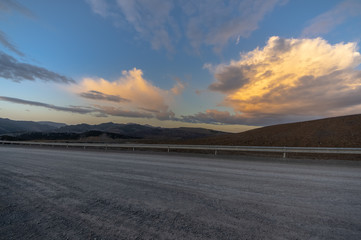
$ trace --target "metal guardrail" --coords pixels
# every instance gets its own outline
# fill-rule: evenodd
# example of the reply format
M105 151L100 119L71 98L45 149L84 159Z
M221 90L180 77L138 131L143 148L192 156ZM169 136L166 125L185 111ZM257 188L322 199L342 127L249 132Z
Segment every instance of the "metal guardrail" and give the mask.
M119 149L124 148L135 150L136 149L167 149L168 153L171 150L204 150L213 151L216 156L218 151L227 151L250 152L274 152L283 153L283 158L285 158L287 153L311 153L334 154L361 154L361 148L339 148L317 147L271 147L249 146L234 146L212 145L178 145L156 144L116 144L94 143L68 143L46 142L37 142L15 141L0 141L0 144L26 145L39 146L60 146L68 148L70 147L93 148L115 149Z

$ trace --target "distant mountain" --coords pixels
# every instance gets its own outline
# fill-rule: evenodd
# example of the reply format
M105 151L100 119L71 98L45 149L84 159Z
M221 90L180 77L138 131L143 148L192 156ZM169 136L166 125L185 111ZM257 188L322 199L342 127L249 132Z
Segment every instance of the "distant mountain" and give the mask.
M62 124L50 122L43 123L30 121L17 121L4 118L0 118L0 134L12 134L16 133L33 132L40 132L56 130L59 127L55 127L62 125Z
M122 135L114 133L110 133L99 131L90 131L82 133L68 133L46 132L33 132L25 133L13 136L3 135L0 139L4 140L13 141L26 141L35 140L66 141L76 141L99 142L107 142L111 140L122 139L134 139L131 137Z
M151 139L155 140L166 139L172 140L183 139L189 139L212 136L217 135L226 134L223 132L208 129L198 128L167 128L155 127L147 125L133 124L118 124L110 122L97 125L93 125L83 124L73 125L62 127L56 130L56 132L71 133L81 133L89 131L101 131L110 133L114 133L118 134L132 138L141 139Z
M255 129L244 132L219 136L208 137L203 139L199 139L180 141L183 144L195 144L218 145L254 146L278 146L301 147L361 147L361 114L355 115L328 118L317 120L270 126Z
M85 141L102 141L118 139L139 139L155 141L171 141L189 139L201 138L218 135L225 134L224 132L200 128L167 128L155 127L147 125L133 124L118 124L110 122L97 125L82 124L74 125L67 125L59 123L47 122L12 121L14 120L0 119L0 135L12 135L9 137L2 137L2 139L11 140L77 140L81 139Z
M54 122L46 121L38 121L40 122L36 122L44 125L48 125L56 128L64 127L68 125L67 124Z

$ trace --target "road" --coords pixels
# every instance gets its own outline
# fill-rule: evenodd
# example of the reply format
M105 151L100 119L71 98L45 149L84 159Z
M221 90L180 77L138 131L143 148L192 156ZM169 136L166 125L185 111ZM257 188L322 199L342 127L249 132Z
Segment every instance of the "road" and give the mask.
M0 239L257 239L361 239L361 164L357 162L341 162L270 159L241 156L237 159L218 156L181 156L173 154L111 152L0 146Z

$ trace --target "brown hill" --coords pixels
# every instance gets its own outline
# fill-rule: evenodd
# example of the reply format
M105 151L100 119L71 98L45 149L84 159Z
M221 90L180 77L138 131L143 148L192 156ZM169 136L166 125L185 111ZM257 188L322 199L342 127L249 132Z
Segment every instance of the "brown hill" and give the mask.
M259 128L240 133L232 134L228 134L200 139L182 141L183 144L221 145L255 146L277 146L300 147L361 147L361 114L356 115L343 116L310 121L286 124L277 125Z

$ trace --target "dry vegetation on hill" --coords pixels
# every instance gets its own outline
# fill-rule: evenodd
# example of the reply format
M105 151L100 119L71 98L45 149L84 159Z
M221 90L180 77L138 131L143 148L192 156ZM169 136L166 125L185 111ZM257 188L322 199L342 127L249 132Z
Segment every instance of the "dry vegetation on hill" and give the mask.
M302 122L269 126L256 129L240 133L232 134L228 134L200 139L189 140L178 142L184 144L224 145L253 146L277 146L300 147L361 147L361 114L354 115L338 117Z

